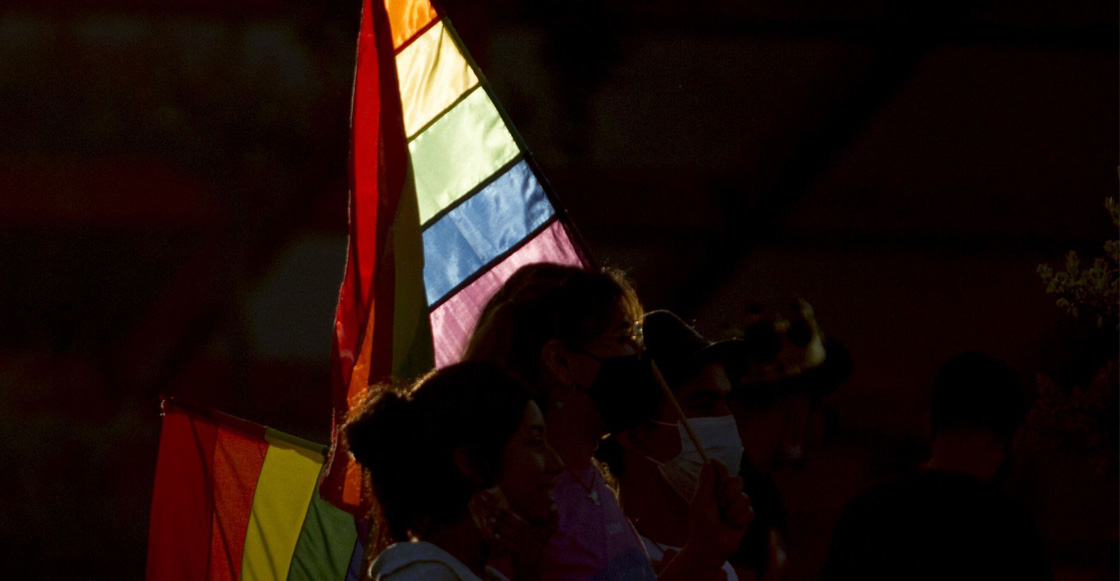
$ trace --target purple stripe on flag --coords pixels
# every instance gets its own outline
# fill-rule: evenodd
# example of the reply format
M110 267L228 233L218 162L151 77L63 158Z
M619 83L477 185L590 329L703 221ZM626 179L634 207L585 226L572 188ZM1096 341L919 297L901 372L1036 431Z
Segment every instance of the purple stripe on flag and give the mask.
M526 264L548 262L575 265L582 264L580 257L562 224L556 221L519 249L450 298L431 313L432 334L435 339L435 362L437 369L458 361L474 328L479 313L487 301L509 276Z

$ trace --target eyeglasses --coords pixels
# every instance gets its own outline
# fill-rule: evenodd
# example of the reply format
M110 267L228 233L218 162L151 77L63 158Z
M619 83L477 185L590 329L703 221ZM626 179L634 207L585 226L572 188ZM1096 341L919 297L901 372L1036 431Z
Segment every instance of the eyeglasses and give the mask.
M644 342L644 329L643 324L639 321L631 325L628 338L635 346L639 353L643 352L645 347Z
M640 356L644 351L644 332L642 324L639 322L631 325L625 335L620 335L616 337L620 343L624 341L637 352L635 354ZM605 359L616 357L605 357L597 355L579 347L571 346L571 350L582 354L591 358L600 363Z

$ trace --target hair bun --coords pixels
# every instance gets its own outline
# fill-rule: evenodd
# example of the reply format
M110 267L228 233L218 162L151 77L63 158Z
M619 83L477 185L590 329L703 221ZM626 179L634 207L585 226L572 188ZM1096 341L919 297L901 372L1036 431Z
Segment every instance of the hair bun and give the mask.
M387 448L376 444L379 442L391 441L403 433L413 423L412 418L414 406L407 392L396 386L385 384L370 387L362 403L355 407L356 412L351 414L343 429L347 447L358 462L366 466L378 466Z

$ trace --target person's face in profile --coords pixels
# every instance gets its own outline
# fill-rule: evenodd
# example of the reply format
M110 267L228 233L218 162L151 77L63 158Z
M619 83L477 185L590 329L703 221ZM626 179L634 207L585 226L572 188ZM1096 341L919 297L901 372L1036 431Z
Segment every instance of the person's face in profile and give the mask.
M703 365L698 373L682 383L675 393L682 410L687 418L717 417L732 415L726 399L731 390L731 385L723 365L717 362L708 362ZM648 422L641 427L643 432L642 437L648 446L648 456L659 461L665 461L681 453L681 441L677 423L680 419L675 409L669 401L663 401L659 409L658 422Z
M773 400L753 401L748 397L732 396L730 408L739 428L740 436L752 464L763 470L780 470L798 459L791 457L791 451L796 447L799 451L803 443L808 411L807 399L782 395ZM750 385L738 388L744 390L756 389Z
M571 352L577 381L583 387L589 387L594 383L603 359L635 355L641 353L640 336L637 325L618 303L612 310L608 323L603 331L589 338Z
M638 355L641 351L639 332L632 318L626 313L621 304L616 304L612 310L607 324L602 331L594 335L577 345L565 345L563 359L566 363L566 372L571 383L564 389L559 398L563 403L566 414L572 417L588 418L594 424L592 428L596 433L606 434L606 427L598 409L594 405L589 392L595 384L603 365L610 359Z
M723 364L713 361L705 362L697 374L682 383L676 391L676 395L683 411L687 417L714 417L732 415L726 399L731 391L731 384ZM661 414L663 420L670 421L676 418L676 413L668 402L662 403Z
M548 443L543 415L535 402L529 402L521 423L503 451L501 467L498 477L498 483L515 512L531 523L545 522L555 514L556 508L552 493L555 476L561 472L563 465L559 456Z

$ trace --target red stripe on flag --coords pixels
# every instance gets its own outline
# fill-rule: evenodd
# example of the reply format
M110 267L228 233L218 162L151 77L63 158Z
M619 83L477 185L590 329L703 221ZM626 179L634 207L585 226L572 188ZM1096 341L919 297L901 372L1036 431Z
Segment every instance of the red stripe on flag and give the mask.
M235 428L223 426L219 429L214 455L213 470L214 492L214 508L209 579L215 581L237 581L241 576L243 549L255 491L268 446L264 427L246 422Z
M379 134L380 98L376 81L378 70L376 55L372 51L372 29L369 23L370 17L369 0L364 0L356 68L356 77L352 108L351 189L349 199L350 227L347 265L335 316L335 333L332 352L335 376L336 402L339 389L346 390L358 355L357 351L371 308L373 272L377 263L379 206L378 202Z
M340 447L338 431L349 411L350 405L369 383L387 378L391 370L395 293L395 264L390 237L405 178L408 161L391 32L383 3L364 0L358 46L352 112L352 131L349 253L345 278L341 288L335 322L335 339L332 349L332 397L334 408L331 450L321 487L323 497L337 506L359 513L360 480L347 452Z
M214 509L211 476L213 468L213 457L218 434L218 426L207 420L190 416L178 409L165 404L150 519L147 578L163 580L197 580L206 579L211 551L211 528Z

